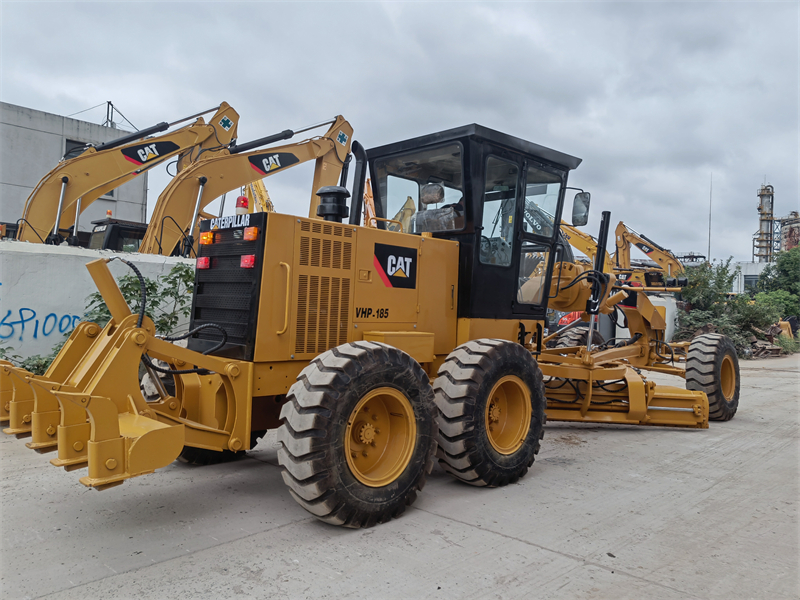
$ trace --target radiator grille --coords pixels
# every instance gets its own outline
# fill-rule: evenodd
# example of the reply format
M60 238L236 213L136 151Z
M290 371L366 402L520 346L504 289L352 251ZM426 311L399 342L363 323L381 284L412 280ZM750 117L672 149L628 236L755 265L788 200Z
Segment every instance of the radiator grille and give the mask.
M295 354L318 354L347 341L349 322L349 310L353 245L353 229L336 223L311 222L303 221L300 226L297 313L295 337Z
M318 354L347 341L350 291L351 282L349 278L323 276L300 274L299 278L295 352L299 354L306 353Z

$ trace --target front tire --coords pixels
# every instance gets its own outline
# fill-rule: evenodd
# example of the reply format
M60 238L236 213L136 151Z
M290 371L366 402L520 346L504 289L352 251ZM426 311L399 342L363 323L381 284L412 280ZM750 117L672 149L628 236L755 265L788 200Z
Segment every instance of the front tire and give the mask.
M727 421L733 418L738 408L740 388L740 377L738 359L734 346L729 338L721 334L712 333L698 336L691 341L686 363L686 389L706 392L709 404L709 420L718 421Z
M462 344L450 354L440 369L434 384L436 403L439 410L439 463L443 469L458 479L475 486L502 486L513 483L526 474L538 452L543 434L545 399L542 373L531 353L519 344L503 340L479 339Z
M432 389L426 374L418 363L406 353L385 344L369 342L356 342L339 346L316 357L301 373L289 392L281 414L282 424L278 431L278 455L284 481L294 499L317 518L328 523L350 527L367 527L388 521L402 514L424 486L426 474L432 470L437 433Z

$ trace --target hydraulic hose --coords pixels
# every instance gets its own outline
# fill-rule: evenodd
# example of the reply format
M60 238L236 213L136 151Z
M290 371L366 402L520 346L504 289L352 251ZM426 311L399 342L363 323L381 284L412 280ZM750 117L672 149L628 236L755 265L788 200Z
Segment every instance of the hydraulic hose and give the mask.
M207 355L223 347L227 342L227 332L220 325L212 323L207 323L198 326L182 335L178 336L169 336L162 338L166 341L176 341L188 338L195 333L204 329L215 329L221 332L222 336L222 340L215 346L201 353ZM133 270L139 281L141 294L140 299L140 307L137 322L137 328L141 327L144 319L146 307L146 287L143 276L139 270L134 264L119 257L113 257L108 262L119 260ZM162 373L175 375L178 374L207 374L211 372L206 369L199 368L176 370L178 369L166 369L158 366L153 363L146 353L142 355L142 360L149 368Z

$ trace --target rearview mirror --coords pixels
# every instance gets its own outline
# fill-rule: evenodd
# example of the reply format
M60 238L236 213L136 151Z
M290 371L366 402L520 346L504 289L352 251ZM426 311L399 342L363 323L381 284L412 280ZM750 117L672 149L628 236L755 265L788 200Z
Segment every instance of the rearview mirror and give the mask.
M590 199L591 196L589 192L580 192L575 195L573 204L572 217L572 224L575 226L585 226L588 222Z

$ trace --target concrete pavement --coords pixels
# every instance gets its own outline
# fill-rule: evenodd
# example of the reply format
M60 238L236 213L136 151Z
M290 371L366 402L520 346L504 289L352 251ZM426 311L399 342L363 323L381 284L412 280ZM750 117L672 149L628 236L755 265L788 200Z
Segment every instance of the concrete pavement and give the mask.
M529 474L517 484L498 489L478 489L457 483L436 467L418 501L398 520L367 530L343 530L315 521L289 497L280 478L274 435L266 437L243 461L203 468L176 464L102 493L86 489L77 480L82 472L66 474L10 436L0 436L0 491L2 531L0 592L3 598L418 598L606 598L623 599L748 598L793 599L799 597L798 546L800 355L784 358L742 362L742 390L739 413L728 423L712 423L708 431L548 423L540 455ZM681 385L679 380L659 376L656 381Z

